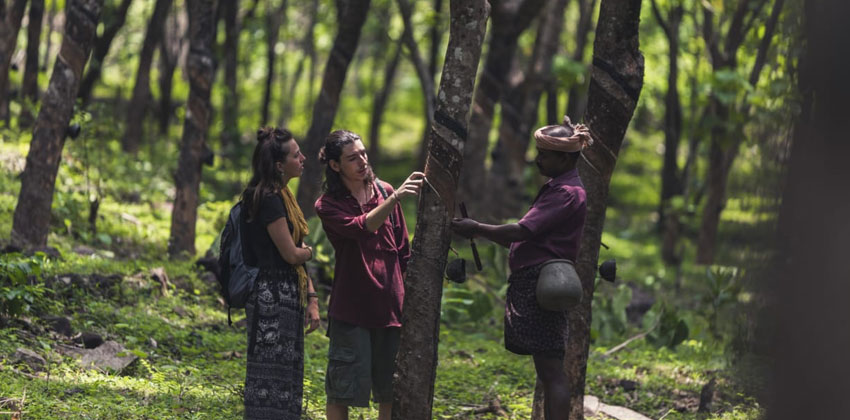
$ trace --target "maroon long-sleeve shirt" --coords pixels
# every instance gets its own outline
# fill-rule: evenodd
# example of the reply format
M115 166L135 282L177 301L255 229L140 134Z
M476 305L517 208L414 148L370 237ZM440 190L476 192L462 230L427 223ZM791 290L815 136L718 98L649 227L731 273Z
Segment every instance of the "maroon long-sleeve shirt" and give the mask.
M366 215L385 200L373 183L374 198L361 207L355 198L348 194L338 198L325 193L315 202L315 209L322 222L323 227L335 251L336 260L334 280L328 313L330 318L369 328L401 326L401 314L404 295L403 278L410 255L408 232L401 207L397 203L392 212L392 218L388 217L376 232L370 232L366 227ZM380 181L389 196L393 193L392 185Z

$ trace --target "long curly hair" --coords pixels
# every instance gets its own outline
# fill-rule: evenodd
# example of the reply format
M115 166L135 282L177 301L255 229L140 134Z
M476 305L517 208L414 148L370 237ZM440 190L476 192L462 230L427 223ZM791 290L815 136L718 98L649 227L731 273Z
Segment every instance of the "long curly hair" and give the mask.
M347 130L337 130L332 132L326 137L325 144L320 150L318 157L320 162L326 165L325 176L322 187L324 192L332 196L338 197L351 192L343 183L340 173L334 170L328 163L332 160L341 164L341 158L343 150L345 147L361 139L359 135ZM363 183L369 185L374 179L374 175L369 166L367 177Z
M290 151L291 145L290 141L294 141L294 137L288 130L275 127L262 127L257 132L257 140L252 159L252 176L242 195L243 208L247 211L247 220L251 221L256 216L259 204L263 195L278 193L283 187L283 174L278 171L274 165L278 162L284 162Z

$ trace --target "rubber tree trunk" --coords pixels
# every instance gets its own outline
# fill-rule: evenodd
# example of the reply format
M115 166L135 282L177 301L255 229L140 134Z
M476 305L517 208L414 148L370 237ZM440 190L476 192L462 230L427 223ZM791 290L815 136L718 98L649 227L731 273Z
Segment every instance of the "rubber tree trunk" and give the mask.
M538 28L531 59L526 70L517 83L509 85L507 91L503 94L498 139L492 154L492 165L488 175L488 207L492 215L498 220L519 216L523 206L528 200L523 183L525 170L528 166L525 158L533 128L537 124L539 103L546 85L551 79L551 67L553 58L557 52L564 21L564 12L569 0L556 0L548 3L541 9Z
M79 90L78 96L85 104L89 103L94 85L99 80L102 73L103 63L111 47L113 40L126 21L127 12L133 0L122 0L121 4L115 9L108 8L104 11L102 20L105 25L102 35L97 37L95 41L91 59Z
M13 54L17 44L17 38L21 23L25 10L26 0L12 0L10 4L5 0L0 0L0 120L5 121L8 127L9 117L9 89L8 82L9 70Z
M850 170L845 160L850 153L850 144L847 140L847 122L846 101L850 94L846 70L850 65L850 43L835 41L846 38L850 3L843 1L806 0L804 7L804 33L797 45L803 51L799 67L799 85L802 109L796 122L787 180L779 216L778 254L773 264L774 269L761 279L765 290L770 293L773 312L764 315L773 322L773 335L760 347L773 350L771 384L773 391L767 407L766 420L823 419L840 417L850 411L850 381L845 380L850 374L847 351L850 346L850 330L847 326L850 310L847 299L850 294L850 266L847 262L847 242L850 232L847 216L850 212L850 195L846 194Z
M22 83L21 96L26 103L22 108L19 118L19 127L30 127L33 121L33 117L31 111L30 106L37 102L39 94L38 82L39 66L39 50L44 11L44 0L31 0L28 16L26 57L25 68Z
M207 133L211 115L210 92L214 77L213 44L214 0L187 0L188 13L189 17L190 49L187 62L190 90L177 170L175 174L176 195L173 207L168 251L171 257L192 257L195 253L195 229L203 160L208 152L207 143Z
M566 346L565 369L570 384L571 398L571 419L583 419L583 399L590 339L591 310L599 251L605 218L609 184L624 136L637 104L643 84L644 60L639 48L639 27L641 0L602 0L595 38L587 110L584 120L595 139L595 144L584 152L585 156L599 172L594 171L581 159L579 166L580 174L587 193L587 214L576 268L582 282L583 294L581 303L568 313L570 337Z
M102 6L104 0L68 0L65 16L65 34L53 72L37 118L30 147L21 181L21 188L14 214L11 238L13 243L23 248L42 247L46 245L51 215L51 205L67 127L72 115L83 70L90 54Z
M596 8L596 0L579 0L579 20L576 29L576 49L573 53L573 60L579 62L584 62L585 53L589 38L589 34L593 29L593 19ZM574 116L584 115L587 104L588 97L588 83L582 83L580 84L576 83L570 86L568 94L567 111L567 115ZM555 115L557 120L549 122L551 124L559 123L561 116Z
M380 161L380 128L386 106L393 88L394 82L401 56L402 46L400 41L396 43L395 50L391 58L385 65L383 81L383 87L376 94L373 101L368 141L369 147L369 155L370 165L374 168L378 166Z
M489 144L489 138L496 105L500 102L503 91L506 87L506 79L512 63L520 34L528 27L542 6L543 0L493 0L492 22L487 55L475 94L475 98L470 119L470 128L468 146L465 150L460 193L472 213L485 220L490 218L484 198L487 191L485 161Z
M484 0L452 0L450 4L451 18L449 42L441 79L434 122L431 126L429 138L429 151L424 173L436 191L427 186L421 191L417 215L417 225L412 247L413 256L408 266L405 283L405 293L400 346L396 361L392 418L396 420L431 420L437 362L440 309L444 271L451 238L450 221L454 212L456 191L463 161L463 150L466 145L467 125L466 121L473 94L473 90L489 11L489 3Z
M122 148L125 152L134 153L138 151L143 136L144 126L143 122L151 101L150 88L150 70L152 65L154 53L163 36L164 24L173 0L157 0L149 22L139 57L139 64L133 89L127 112L125 133L122 139Z
M331 129L339 103L339 98L349 65L357 49L361 30L366 18L371 0L337 0L339 28L325 68L321 89L313 108L313 119L303 146L303 152L308 159L315 159L327 135ZM315 214L313 205L319 194L321 182L321 166L314 164L305 166L297 196L298 203L308 218Z
M238 18L239 0L231 0L224 3L223 17L225 25L224 58L224 85L222 107L222 125L220 141L220 148L222 152L228 152L238 143L240 134L239 123L239 100L237 88L238 55L239 47L239 35L241 28L241 23Z

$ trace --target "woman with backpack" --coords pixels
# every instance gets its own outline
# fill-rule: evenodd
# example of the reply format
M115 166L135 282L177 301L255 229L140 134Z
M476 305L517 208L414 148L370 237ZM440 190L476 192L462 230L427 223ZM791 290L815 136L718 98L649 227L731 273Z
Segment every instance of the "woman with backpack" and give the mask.
M305 326L309 334L319 326L318 298L303 265L313 257L312 248L301 242L308 232L307 223L293 195L287 186L288 181L301 175L305 159L291 133L285 129L265 127L259 130L252 161L253 175L242 196L241 228L244 260L247 265L260 268L246 305L248 336L247 367L244 395L245 419L301 420L304 354L303 343Z
M329 134L318 157L327 166L323 193L314 206L335 252L335 272L328 313L329 358L325 385L327 397L327 420L348 419L348 406L368 407L370 394L379 407L379 420L388 420L391 414L394 361L399 345L402 305L404 293L403 278L410 255L409 237L400 203L403 198L418 194L425 175L414 171L398 189L376 179L369 164L365 148L358 135L350 131L338 130Z

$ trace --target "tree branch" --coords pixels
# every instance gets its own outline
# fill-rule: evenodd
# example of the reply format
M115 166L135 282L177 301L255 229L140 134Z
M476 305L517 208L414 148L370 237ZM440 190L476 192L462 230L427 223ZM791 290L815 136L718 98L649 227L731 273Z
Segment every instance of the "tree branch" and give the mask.
M670 39L671 35L670 30L668 25L665 21L657 5L657 0L651 0L651 4L652 10L654 16L658 22L659 26L661 27L668 39Z
M777 0L772 10L771 14L767 23L766 23L764 36L761 41L758 49L757 56L750 74L749 81L750 85L754 87L758 81L761 71L765 64L766 59L781 11L784 5L784 0Z

